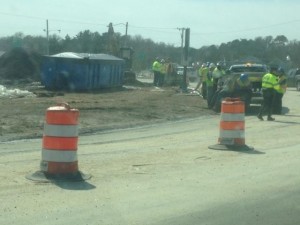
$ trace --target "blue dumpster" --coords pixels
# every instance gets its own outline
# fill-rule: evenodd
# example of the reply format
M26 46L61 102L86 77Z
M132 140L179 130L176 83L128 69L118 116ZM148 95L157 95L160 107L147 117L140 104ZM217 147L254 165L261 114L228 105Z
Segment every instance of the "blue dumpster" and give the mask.
M124 69L125 63L123 59L107 54L94 54L80 53L66 52L48 56L44 56L41 68L41 80L46 89L51 90L67 90L74 91L95 90L105 88L118 87L122 86L123 82Z

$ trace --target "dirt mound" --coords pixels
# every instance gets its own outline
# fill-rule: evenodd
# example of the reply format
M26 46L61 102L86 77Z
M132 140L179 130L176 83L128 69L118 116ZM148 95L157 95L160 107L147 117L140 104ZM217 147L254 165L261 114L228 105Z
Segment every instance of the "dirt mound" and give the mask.
M39 67L41 60L41 55L34 52L29 52L22 48L15 48L10 51L3 54L0 58L0 82L5 85L15 85L19 83L38 81L40 81L40 72Z

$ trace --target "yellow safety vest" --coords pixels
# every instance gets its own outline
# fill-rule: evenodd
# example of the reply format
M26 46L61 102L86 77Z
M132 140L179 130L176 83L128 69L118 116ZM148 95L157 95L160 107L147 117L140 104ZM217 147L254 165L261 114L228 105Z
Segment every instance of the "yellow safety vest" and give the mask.
M271 88L275 89L275 87L278 83L277 81L277 77L274 75L270 73L268 73L264 75L262 79L262 88L268 89L266 88Z
M199 70L199 75L202 81L202 82L206 82L207 78L207 76L209 69L208 67L201 67Z
M157 61L154 61L153 65L152 66L152 70L158 72L162 71L161 70L161 63Z
M287 86L286 81L286 77L284 76L282 76L278 78L278 82L275 86L274 89L279 93L284 94L286 92Z
M167 64L161 64L161 66L160 70L161 74L165 75L167 72Z
M216 79L218 79L224 75L226 73L222 70L217 69L219 68L215 68L212 74L212 77Z
M206 84L208 87L212 87L213 85L212 71L208 71L207 76Z

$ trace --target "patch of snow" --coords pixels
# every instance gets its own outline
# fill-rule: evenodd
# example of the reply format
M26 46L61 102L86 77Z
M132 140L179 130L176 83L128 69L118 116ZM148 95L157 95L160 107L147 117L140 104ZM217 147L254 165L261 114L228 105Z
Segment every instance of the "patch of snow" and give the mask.
M12 98L29 97L36 97L36 95L31 92L27 91L28 90L12 89L7 89L5 86L1 85L0 86L0 98Z

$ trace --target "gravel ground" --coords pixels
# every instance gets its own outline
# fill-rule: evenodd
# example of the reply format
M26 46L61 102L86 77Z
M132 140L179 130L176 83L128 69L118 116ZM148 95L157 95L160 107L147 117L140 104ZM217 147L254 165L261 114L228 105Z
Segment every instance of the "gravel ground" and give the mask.
M149 83L141 82L137 82L129 86L123 86L122 88L111 90L106 90L98 92L80 93L49 92L40 87L25 86L19 87L22 90L29 90L37 95L34 97L28 97L16 96L9 98L0 98L1 105L0 114L0 142L26 138L37 138L42 136L45 113L48 108L63 102L68 103L71 107L79 110L80 114L80 134L87 134L103 130L124 128L168 121L174 121L188 118L192 118L215 113L208 109L205 100L196 93L190 94L181 93L179 87L171 87L155 88Z

